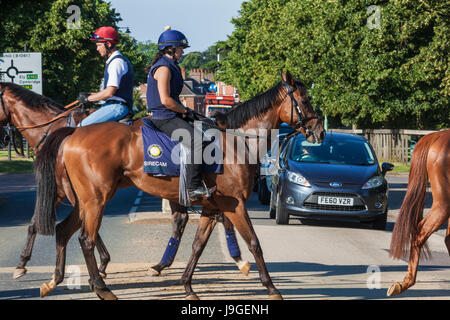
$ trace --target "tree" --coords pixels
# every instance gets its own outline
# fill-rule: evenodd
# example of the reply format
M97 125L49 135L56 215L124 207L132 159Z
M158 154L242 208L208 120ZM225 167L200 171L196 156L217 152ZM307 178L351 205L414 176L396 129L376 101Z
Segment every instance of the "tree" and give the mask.
M340 119L346 125L356 124L362 127L392 127L431 128L448 127L450 123L448 101L449 94L448 57L449 45L448 6L439 1L430 0L417 2L411 0L373 1L381 18L380 28L369 28L367 23L373 13L369 11L367 2L361 0L339 1L313 0L251 0L242 4L239 17L232 19L235 29L226 42L229 52L221 63L218 78L237 87L245 100L265 90L279 81L279 70L288 69L305 82L314 101L324 114Z
M33 1L0 1L2 9L0 13L0 35L0 52L22 52L25 44L28 51L41 52L43 61L43 94L63 104L74 101L81 91L97 91L103 77L105 62L97 53L95 44L89 40L93 32L101 26L110 26L117 27L117 23L121 20L120 15L112 8L110 3L102 0L83 1L79 0ZM135 71L135 84L146 82L145 67L157 52L156 44L149 42L140 43L130 36L124 33L120 33L120 43L118 47L124 55L128 57ZM70 5L77 5L80 9L80 21L79 26L72 28L70 21L71 12L67 13Z

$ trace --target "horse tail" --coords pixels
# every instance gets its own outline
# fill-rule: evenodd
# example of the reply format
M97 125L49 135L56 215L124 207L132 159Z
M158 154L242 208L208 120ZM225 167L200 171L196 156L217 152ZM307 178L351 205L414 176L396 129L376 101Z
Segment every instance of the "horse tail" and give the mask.
M35 209L34 213L36 229L38 234L47 235L54 235L56 216L57 188L55 173L55 166L60 146L66 137L70 135L74 132L75 128L69 127L64 127L55 131L48 136L44 144L38 153L34 165L35 177L37 185L37 191Z
M396 259L406 258L409 251L411 242L416 240L420 230L418 226L423 217L423 211L425 203L427 185L428 181L428 174L426 165L429 149L435 139L435 135L430 135L422 138L416 146L413 153L409 175L409 180L406 194L404 199L392 233L390 248L390 256ZM426 258L431 255L426 243L423 248Z

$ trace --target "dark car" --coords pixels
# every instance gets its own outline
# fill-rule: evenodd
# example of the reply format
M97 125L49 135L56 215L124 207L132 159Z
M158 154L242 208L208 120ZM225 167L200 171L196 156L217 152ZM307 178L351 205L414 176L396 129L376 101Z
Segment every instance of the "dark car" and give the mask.
M320 144L313 144L306 141L303 135L296 135L282 145L280 155L277 159L277 164L272 162L274 170L271 180L270 217L276 219L277 224L288 224L290 215L306 218L338 220L354 220L362 222L372 222L375 229L385 230L386 225L388 202L388 184L384 176L386 172L393 169L393 165L389 163L383 163L381 171L372 146L364 137L347 134L327 132L324 141Z
M278 131L277 140L273 144L270 149L260 162L260 169L255 178L255 190L258 194L258 199L261 203L265 205L269 205L270 200L271 184L271 176L267 176L267 171L271 168L271 164L269 161L271 158L271 154L278 155L278 147L282 145L284 141L289 135L295 131L292 127L285 123L282 123Z

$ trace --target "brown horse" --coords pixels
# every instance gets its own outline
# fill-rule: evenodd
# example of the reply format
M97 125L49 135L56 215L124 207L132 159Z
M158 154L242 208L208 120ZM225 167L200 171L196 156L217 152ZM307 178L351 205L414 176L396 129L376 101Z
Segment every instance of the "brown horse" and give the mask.
M16 84L0 82L0 125L3 126L10 121L17 128L38 126L36 128L19 129L24 138L28 141L29 145L34 148L36 153L50 133L69 124L70 116L75 124L79 123L87 114L83 111L76 109L69 115L60 118L46 125L36 126L47 123L58 116L65 111L62 106L43 96L35 93ZM24 275L27 270L25 266L31 257L34 242L36 235L35 219L34 215L28 228L27 240L19 261L13 276L16 279ZM57 177L58 192L61 203L66 197L73 202L74 196L68 179L64 170L61 170ZM101 265L100 269L103 275L106 276L105 270L110 258L110 257L100 237L96 244L101 260ZM72 210L71 215L79 214Z
M387 293L388 296L396 296L415 284L420 253L423 246L425 250L425 256L429 255L429 251L425 244L428 237L448 220L447 233L444 241L450 255L450 133L450 129L429 134L421 138L414 149L409 176L408 188L392 233L390 256L399 259L407 256L408 251L410 251L409 261L407 274L401 284L397 282L390 287ZM423 218L423 214L428 178L431 187L433 202L431 210Z
M107 288L99 273L93 251L106 202L111 199L120 185L125 182L131 184L148 193L175 202L179 202L179 177L156 177L143 173L143 159L142 136L139 128L108 122L76 129L60 129L49 137L36 159L36 176L38 185L36 207L36 225L39 234L50 235L55 231L54 225L56 217L53 201L56 197L54 175L58 169L53 166L58 155L63 155L65 169L68 174L76 199L75 206L80 210L81 228L79 239L85 258L90 278L90 286L101 299L116 299L115 295ZM193 252L182 278L188 298L197 298L191 287L192 275L198 260L215 225L215 215L224 213L237 229L247 244L256 261L262 284L266 287L271 298L282 298L268 274L259 242L251 223L245 204L252 192L252 187L257 165L247 163L250 155L247 150L245 154L247 161L243 164L229 163L225 160L223 174L205 174L204 178L208 187L218 186L212 197L193 203L204 207L193 245ZM289 73L282 73L282 81L266 92L240 105L225 115L217 117L219 123L223 128L256 129L277 129L283 121L295 125L297 130L303 133L309 142L321 142L325 134L323 127L307 97L306 89L302 83L294 79ZM70 235L78 228L80 224L60 223L56 229L57 246L65 246L68 240L67 236L63 239L61 235ZM227 154L236 154L235 139L226 139L222 131L224 160ZM52 282L43 285L53 288L62 281L63 270L57 265Z
M71 114L56 120L51 121L65 111L62 106L47 98L13 83L0 83L0 127L10 122L20 130L24 137L36 152L50 133L69 124L69 117L73 117L73 123L78 124L88 113L78 109L73 110ZM27 270L24 265L30 260L36 235L35 218L33 215L28 231L26 243L13 276L16 279L26 274ZM186 224L188 220L187 208L174 203L170 203L173 220L172 224L173 228L172 238L180 241ZM58 197L56 206L66 198L73 204L74 196L65 170L59 170L57 176ZM106 268L110 260L110 256L100 236L98 236L96 244L101 261L99 270L102 277L106 277ZM152 267L153 273L159 275L162 270L171 265L174 255ZM243 274L248 274L250 267L248 261L243 261L240 256L232 257ZM77 221L78 210L72 210L67 220L72 221ZM224 225L226 231L232 231L234 226L225 218ZM62 163L58 160L57 167L63 168ZM132 124L139 127L141 122L137 121ZM4 141L5 132L2 132L1 142ZM61 264L65 259L61 258ZM122 187L127 187L126 183Z

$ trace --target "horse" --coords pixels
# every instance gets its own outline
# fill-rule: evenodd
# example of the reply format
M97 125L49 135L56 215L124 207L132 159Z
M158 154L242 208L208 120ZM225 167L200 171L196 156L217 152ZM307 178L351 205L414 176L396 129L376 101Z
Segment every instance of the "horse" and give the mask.
M410 252L407 273L402 283L396 282L387 290L387 296L394 296L402 293L415 284L420 253L423 247L425 257L430 256L429 249L426 245L426 240L447 221L448 225L444 242L450 255L450 136L450 129L432 133L421 138L414 149L411 162L407 191L392 233L390 249L390 256L395 259L406 258L409 250ZM425 201L428 179L431 187L433 202L430 211L423 218L423 212Z
M42 144L50 133L69 124L72 117L74 125L78 123L87 115L84 111L76 110L67 115L49 123L50 121L66 111L63 107L47 97L37 94L16 84L10 83L0 82L0 101L1 105L0 116L0 125L3 126L9 122L16 126L32 148L37 152ZM12 278L17 279L26 274L27 270L25 267L26 263L30 260L36 235L34 215L28 228L27 240L24 248L21 254L19 262ZM58 175L58 191L61 196L61 202L67 197L69 200L74 198L65 172L61 170L61 175ZM105 270L110 258L100 236L97 243L97 247L101 260L101 266L102 274L106 276ZM71 216L75 213L72 211Z
M81 229L79 238L88 270L90 287L100 299L118 299L108 288L99 273L94 254L94 248L106 203L111 199L120 185L125 181L150 194L175 202L179 202L179 177L159 177L143 173L143 158L142 135L139 129L118 123L106 122L76 129L64 128L55 131L48 139L36 158L37 199L35 208L37 233L44 235L53 235L56 230L57 246L65 246L68 240L66 235L71 234L80 224L59 224L55 231L56 212L52 200L56 198L55 189L55 172L59 171L55 165L56 159L62 155L65 169L76 197L75 206L79 211ZM222 174L204 174L203 178L208 188L217 187L210 197L192 203L203 207L192 249L192 253L182 277L187 299L198 299L191 285L193 272L211 233L216 223L216 217L223 214L228 218L241 235L255 259L262 284L266 287L270 299L282 299L281 295L274 285L267 270L258 238L254 230L246 208L246 202L252 193L254 177L258 166L247 161L250 156L248 148L245 152L246 163L224 162ZM223 143L222 147L224 158L236 151L235 139L224 140L227 129L250 130L268 130L278 128L282 122L290 123L298 131L305 135L308 142L322 142L325 134L321 119L317 115L308 98L305 85L287 72L282 72L280 82L265 92L239 105L225 114L216 117ZM42 285L53 288L63 280L64 270L57 265L51 281ZM57 250L58 257L61 251Z
M62 127L68 126L71 122L75 125L88 115L87 111L76 109L66 115L55 120L54 119L66 111L64 107L44 96L35 93L16 84L0 82L0 102L1 106L0 117L0 127L10 122L20 131L29 144L37 152L50 133ZM25 275L27 271L25 265L30 260L36 235L34 215L28 228L27 240L12 278L17 279ZM172 223L173 231L172 238L179 244L188 220L188 213L187 208L171 202L170 205L172 213ZM57 177L58 195L56 206L67 197L73 206L74 196L65 170L60 170ZM102 277L106 278L106 268L110 260L110 256L100 236L98 236L96 244L101 261L99 270ZM159 275L163 269L169 267L174 260L176 251L171 251L161 258L160 262L150 268L154 275ZM236 254L232 257L242 274L248 275L250 263L241 259L239 248L237 243L235 247ZM226 233L233 233L233 225L225 218L223 222ZM78 211L73 210L66 219L73 221L77 219ZM0 143L6 144L9 136L3 129ZM132 123L138 127L143 123L139 120ZM124 183L123 187L128 187Z

